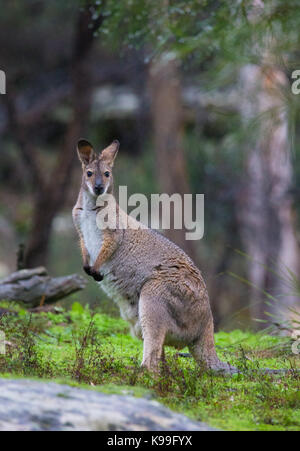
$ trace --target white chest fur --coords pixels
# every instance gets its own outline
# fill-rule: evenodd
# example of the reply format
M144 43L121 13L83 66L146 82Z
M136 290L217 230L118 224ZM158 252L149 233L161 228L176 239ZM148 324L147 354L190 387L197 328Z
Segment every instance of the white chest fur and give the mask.
M101 248L102 240L102 235L101 231L98 227L96 221L96 216L97 212L92 209L96 206L87 198L83 198L83 208L80 214L79 218L80 228L86 248L90 256L90 265L93 265L98 255Z
M101 248L102 242L102 232L97 225L96 220L97 211L95 211L95 201L87 193L83 193L82 202L75 218L76 226L80 229L84 242L86 248L90 257L89 263L92 267L97 258ZM105 263L102 268L102 274L105 275L103 281L99 283L100 287L106 292L106 294L116 302L120 308L121 316L131 324L133 334L138 335L139 328L137 328L138 320L138 308L137 304L131 304L128 298L123 296L122 290L110 279L109 268Z

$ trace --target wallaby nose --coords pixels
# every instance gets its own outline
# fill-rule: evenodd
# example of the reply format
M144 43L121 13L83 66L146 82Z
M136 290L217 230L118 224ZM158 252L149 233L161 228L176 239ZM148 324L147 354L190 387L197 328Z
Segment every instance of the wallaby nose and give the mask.
M103 193L104 189L103 185L101 184L96 184L94 190L97 195L99 195Z

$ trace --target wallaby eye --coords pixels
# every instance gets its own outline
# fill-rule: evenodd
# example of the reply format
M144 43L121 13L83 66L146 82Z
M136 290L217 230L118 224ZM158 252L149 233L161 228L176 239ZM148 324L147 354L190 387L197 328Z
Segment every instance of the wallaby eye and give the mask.
M93 173L92 171L87 171L87 176L90 177L94 174Z
M110 173L111 172L107 171L103 174L107 177L109 177Z

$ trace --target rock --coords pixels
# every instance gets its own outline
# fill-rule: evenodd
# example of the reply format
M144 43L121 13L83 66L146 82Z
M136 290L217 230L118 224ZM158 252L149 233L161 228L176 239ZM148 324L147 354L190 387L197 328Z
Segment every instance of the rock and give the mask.
M0 430L21 431L71 431L75 430L98 431L184 431L199 430L203 431L214 430L206 424L190 420L186 416L174 413L157 402L141 398L136 398L128 396L103 394L98 392L49 382L40 382L28 380L16 380L0 379Z

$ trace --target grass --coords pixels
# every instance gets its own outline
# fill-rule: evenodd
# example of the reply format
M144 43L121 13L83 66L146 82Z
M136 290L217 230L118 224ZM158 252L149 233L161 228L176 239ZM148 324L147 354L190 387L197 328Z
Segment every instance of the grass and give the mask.
M299 389L300 375L295 369L300 367L299 357L291 352L291 340L286 338L237 330L230 333L220 332L216 334L217 351L220 357L243 370L243 374L237 374L230 377L204 373L197 367L192 359L181 357L173 348L167 348L167 363L161 367L161 376L154 378L150 374L140 369L140 363L142 356L142 343L129 335L127 323L122 320L94 311L75 303L69 312L57 307L54 312L48 313L31 314L16 307L13 315L5 315L0 318L0 330L4 331L6 336L6 355L0 355L0 377L26 377L50 380L109 393L129 394L153 398L175 411L183 413L196 420L207 421L210 425L227 430L300 430L300 393ZM256 370L267 367L272 368L286 368L291 371L283 375L265 374ZM8 306L2 303L2 307Z

